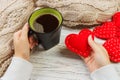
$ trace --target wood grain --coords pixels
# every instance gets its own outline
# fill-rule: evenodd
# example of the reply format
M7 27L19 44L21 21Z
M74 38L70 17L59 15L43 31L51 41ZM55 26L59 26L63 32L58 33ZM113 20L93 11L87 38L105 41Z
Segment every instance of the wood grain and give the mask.
M42 50L36 51L34 52L31 57L31 62L33 63L34 67L31 78L31 80L91 80L90 78L90 74L81 58L70 51L66 49L65 45L64 44L64 40L67 35L71 33L78 33L79 31L78 29L74 30L73 29L65 28L63 27L61 34L61 37L60 44L59 44L53 48L49 50L45 51L40 51ZM119 70L120 65L118 64L116 64L116 67L119 74L120 72L120 68Z

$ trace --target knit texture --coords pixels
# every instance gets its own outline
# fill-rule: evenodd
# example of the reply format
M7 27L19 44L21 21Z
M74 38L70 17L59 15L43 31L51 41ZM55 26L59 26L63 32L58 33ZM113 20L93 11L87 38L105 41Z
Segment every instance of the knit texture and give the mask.
M118 4L118 11L120 11L120 0L116 0L116 1Z
M63 15L64 21L63 23L64 25L72 27L78 25L88 25L101 24L99 23L104 22L112 18L110 17L117 11L118 11L119 8L118 3L120 4L120 0L91 0L93 1L89 0L37 0L36 5L40 7L50 7L58 9Z
M27 19L32 11L33 11L34 7L33 1L31 0L0 0L0 19L1 17L0 22L0 67L1 65L0 70L0 76L2 76L9 64L11 60L11 58L13 54L12 46L13 46L12 40L13 38L13 33L19 29L24 25L27 20Z

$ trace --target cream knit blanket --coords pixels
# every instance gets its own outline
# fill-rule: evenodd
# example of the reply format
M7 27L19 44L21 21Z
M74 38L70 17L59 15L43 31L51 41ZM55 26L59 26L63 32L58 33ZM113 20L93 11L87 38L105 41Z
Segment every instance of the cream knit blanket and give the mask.
M99 22L103 22L109 19L110 19L113 14L114 13L119 10L118 2L120 2L119 0L35 0L34 1L36 1L36 7L44 7L48 6L50 7L57 8L63 15L64 21L64 25L70 26L83 25L89 25L98 24ZM34 9L34 3L33 0L5 0L0 0L0 67L0 76L2 76L5 71L10 63L11 58L13 54L13 45L12 41L13 37L13 33L21 28L26 21L27 23L27 20L31 13Z
M27 20L27 19L33 10L34 9L33 5L34 5L32 0L0 0L0 67L1 65L0 70L0 76L2 76L2 75L6 69L10 62L12 54L13 54L12 45L13 33L19 29L24 25Z
M37 0L36 5L40 7L44 7L48 6L50 7L57 8L63 15L64 21L64 25L69 26L73 27L71 26L82 25L87 25L100 24L100 23L105 21L112 18L110 17L117 11L119 7L118 6L118 2L120 2L120 0Z

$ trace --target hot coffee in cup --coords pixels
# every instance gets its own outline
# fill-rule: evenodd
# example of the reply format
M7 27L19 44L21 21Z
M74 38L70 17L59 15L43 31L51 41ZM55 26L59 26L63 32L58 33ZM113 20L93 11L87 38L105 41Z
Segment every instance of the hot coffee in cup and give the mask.
M60 39L61 25L63 21L63 19L61 13L55 9L51 8L43 8L38 10L37 10L32 13L30 17L28 22L30 27L29 35L36 35L36 37L40 45L41 44L44 48L45 49L49 49L53 47L58 44Z

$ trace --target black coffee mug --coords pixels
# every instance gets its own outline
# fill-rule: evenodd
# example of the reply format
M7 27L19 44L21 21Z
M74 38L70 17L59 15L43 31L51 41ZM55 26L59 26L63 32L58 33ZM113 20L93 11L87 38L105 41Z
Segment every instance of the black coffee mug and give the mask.
M63 21L63 18L60 12L57 10L53 8L41 8L43 9L39 9L33 12L30 17L28 21L30 28L28 35L31 36L29 35L34 35L35 39L37 39L39 45L40 43L46 51L47 50L53 47L59 43L61 30L61 25Z

